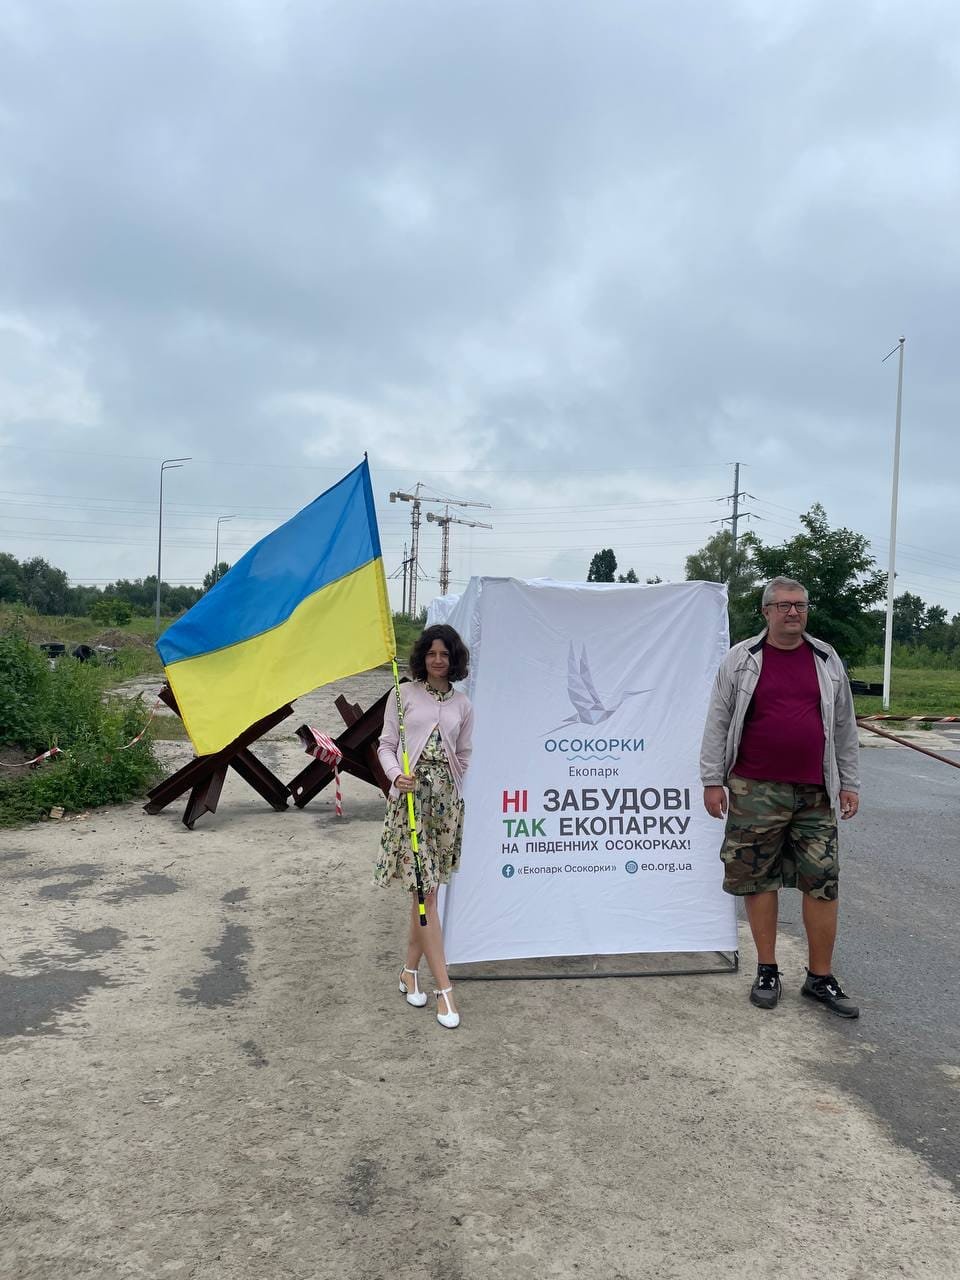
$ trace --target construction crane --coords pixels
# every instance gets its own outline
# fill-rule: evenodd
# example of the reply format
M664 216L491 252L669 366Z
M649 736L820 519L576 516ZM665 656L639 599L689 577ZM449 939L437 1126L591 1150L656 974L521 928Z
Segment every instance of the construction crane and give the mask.
M446 595L449 587L449 527L451 523L457 523L469 527L494 528L490 524L459 518L450 514L448 508L442 516L431 512L427 512L427 520L438 523L441 527L442 541L442 548L440 574L440 595ZM472 505L490 505L477 503Z
M491 504L446 498L421 496L422 482L417 482L412 493L400 491L392 491L389 495L390 502L407 501L411 503L411 535L410 558L409 617L416 617L417 607L417 586L419 570L419 533L421 521L420 507L422 503L434 503L446 506L477 507L489 508Z

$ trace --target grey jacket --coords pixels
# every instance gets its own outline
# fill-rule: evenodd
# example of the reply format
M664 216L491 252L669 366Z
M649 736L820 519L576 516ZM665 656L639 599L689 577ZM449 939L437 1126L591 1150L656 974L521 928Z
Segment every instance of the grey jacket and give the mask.
M760 676L766 634L766 629L758 635L734 645L719 666L712 693L701 746L700 769L703 786L725 785L737 758L745 719ZM804 638L813 650L820 691L820 704L825 736L823 769L826 789L836 809L840 790L859 791L859 742L851 688L840 658L831 646L804 633Z

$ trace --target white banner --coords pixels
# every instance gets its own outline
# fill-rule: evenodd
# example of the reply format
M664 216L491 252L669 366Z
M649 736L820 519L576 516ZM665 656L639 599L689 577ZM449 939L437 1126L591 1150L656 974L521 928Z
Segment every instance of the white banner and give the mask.
M735 903L721 888L722 868L718 855L723 827L704 812L698 769L699 746L712 680L728 646L725 587L699 582L643 587L474 578L461 601L445 609L446 619L472 643L471 693L476 715L473 757L466 781L466 813L462 863L443 899L443 921L447 959L452 963L533 957L736 949Z

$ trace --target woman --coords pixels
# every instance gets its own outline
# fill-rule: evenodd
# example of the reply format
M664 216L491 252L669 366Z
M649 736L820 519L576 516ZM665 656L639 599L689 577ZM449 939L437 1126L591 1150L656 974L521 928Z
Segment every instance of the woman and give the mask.
M407 951L398 986L409 1004L420 1008L428 1001L418 982L419 961L425 955L436 985L437 1021L446 1028L456 1028L460 1023L448 975L437 908L437 889L459 865L463 822L462 783L471 752L473 713L468 697L452 688L451 681L461 680L467 675L469 652L457 632L448 625L437 625L426 628L412 649L409 666L415 680L401 686L406 741L411 777L403 773L396 698L387 701L377 755L391 786L374 881L382 886L397 880L412 893ZM427 919L425 928L420 923L408 819L407 794L413 792Z

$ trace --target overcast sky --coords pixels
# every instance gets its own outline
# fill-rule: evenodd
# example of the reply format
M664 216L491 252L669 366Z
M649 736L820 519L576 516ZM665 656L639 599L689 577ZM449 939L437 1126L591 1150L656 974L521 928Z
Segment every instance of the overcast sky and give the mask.
M5 0L0 10L0 551L43 556L81 583L155 573L159 460L188 454L194 461L165 477L164 578L197 583L213 563L216 516L237 516L220 530L228 561L370 454L388 574L400 566L410 506L387 502L393 488L491 505L458 513L495 528L451 527L452 590L474 573L583 579L594 550L612 545L622 570L682 580L685 558L720 528L737 461L764 542L790 538L803 511L820 501L830 521L867 534L882 568L887 565L897 359L880 360L906 334L898 586L960 612L958 233L960 218L960 9L951 2L882 2L550 0L143 0ZM439 592L440 532L423 524L421 604Z

